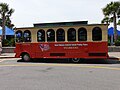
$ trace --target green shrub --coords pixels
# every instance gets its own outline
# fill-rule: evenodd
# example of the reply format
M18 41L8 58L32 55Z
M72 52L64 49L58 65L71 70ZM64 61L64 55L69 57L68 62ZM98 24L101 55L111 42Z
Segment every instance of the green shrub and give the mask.
M111 44L109 39L108 42L108 46L112 45Z
M120 46L120 35L117 40L115 42L115 46Z
M4 46L8 46L8 44L9 40L5 39L4 40L3 38L2 43L3 48Z
M11 40L6 39L2 40L2 46L5 47L10 47L15 46L15 42L14 38L10 39Z
M13 38L9 41L11 42L10 45L11 46L15 46L15 39Z
M115 42L115 46L120 46L120 40L116 40Z

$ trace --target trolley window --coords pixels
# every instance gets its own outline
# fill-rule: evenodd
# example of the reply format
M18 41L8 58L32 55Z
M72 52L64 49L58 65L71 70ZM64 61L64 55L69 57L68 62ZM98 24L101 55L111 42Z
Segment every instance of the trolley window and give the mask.
M47 29L47 41L50 42L55 41L55 31L53 29L49 29L48 31Z
M94 29L93 27L92 34L92 40L95 41L101 41L102 39L102 32L101 28L97 27L95 27Z
M39 30L37 33L37 41L40 42L45 42L45 31L43 30Z
M69 28L71 29L68 29L67 35L68 37L68 41L76 41L76 30L73 28Z
M80 28L78 31L78 41L87 41L87 30L84 28Z
M65 41L65 31L62 29L58 29L56 33L57 33L57 41Z
M20 30L16 32L16 42L23 42L23 35L22 30L21 32Z
M25 30L27 31L24 31L24 42L31 42L31 32L29 30Z

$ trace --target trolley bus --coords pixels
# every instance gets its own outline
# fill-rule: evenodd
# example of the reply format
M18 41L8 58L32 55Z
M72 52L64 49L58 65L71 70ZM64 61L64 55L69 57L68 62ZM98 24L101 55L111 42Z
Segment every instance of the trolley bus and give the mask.
M108 58L108 50L107 41L108 37L107 35L108 25L106 24L88 24L88 21L76 21L72 22L65 22L47 23L38 23L33 25L35 26L31 27L15 28L16 46L15 53L16 53L15 57L17 58L21 57L24 61L30 61L31 59L40 58L68 58L73 62L78 62L82 59L104 59Z

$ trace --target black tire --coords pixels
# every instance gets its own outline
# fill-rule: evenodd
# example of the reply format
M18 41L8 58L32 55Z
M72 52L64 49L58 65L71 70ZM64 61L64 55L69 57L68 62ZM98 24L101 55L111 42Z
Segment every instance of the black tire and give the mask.
M26 62L30 61L31 59L29 54L26 53L22 55L22 60Z
M76 63L80 62L80 58L73 58L72 57L71 62Z

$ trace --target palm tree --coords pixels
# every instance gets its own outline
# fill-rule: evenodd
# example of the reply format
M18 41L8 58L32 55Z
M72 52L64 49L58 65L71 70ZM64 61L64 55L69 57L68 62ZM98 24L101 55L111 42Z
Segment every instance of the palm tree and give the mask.
M101 22L102 23L109 24L114 21L112 20L114 19L107 17L109 16L105 16Z
M105 17L108 16L108 17L113 19L114 29L114 38L116 42L117 38L117 32L116 34L117 30L117 19L119 15L120 17L120 1L115 1L117 2L112 2L106 5L106 7L102 9L103 13L105 16Z
M8 4L6 3L0 3L0 13L2 21L2 39L5 39L6 38L5 31L5 26L7 17L10 17L14 11L14 9L10 8L12 9L10 9Z
M12 20L11 22L10 17L6 17L6 23L5 23L7 27L13 29L14 25L13 23L12 25Z
M120 19L118 22L118 25L120 25Z

